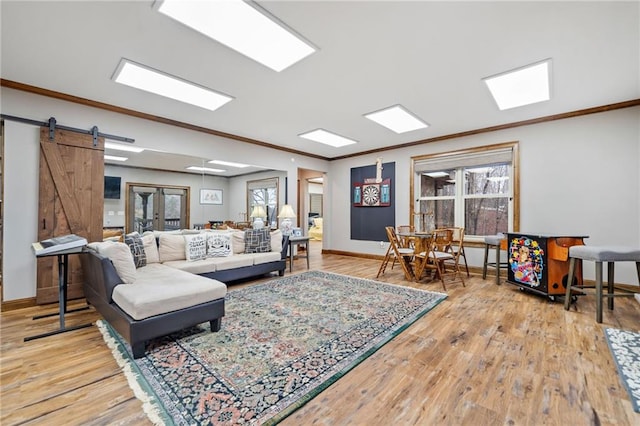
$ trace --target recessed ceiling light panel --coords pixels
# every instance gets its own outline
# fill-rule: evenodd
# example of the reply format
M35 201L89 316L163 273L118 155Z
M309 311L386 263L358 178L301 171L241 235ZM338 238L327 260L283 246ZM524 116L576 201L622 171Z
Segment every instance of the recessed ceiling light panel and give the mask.
M410 112L400 105L397 105L378 111L366 114L364 116L369 119L399 134L428 127L429 125Z
M104 160L117 161L123 162L128 160L128 158L126 157L116 156L108 155L104 155Z
M239 168L243 168L250 167L250 165L246 164L231 162L219 160L212 160L207 163L231 167Z
M426 173L423 173L423 175L425 175L435 179L449 176L449 173L447 172L430 172Z
M317 129L312 131L301 134L299 136L310 140L328 145L335 147L340 147L348 145L358 143L351 139L329 132L323 129Z
M124 84L142 90L190 104L213 111L232 100L233 98L204 87L153 69L149 67L139 64L123 58L114 73L113 80L119 83Z
M226 170L211 168L196 166L190 166L185 169L201 172L220 173L226 172Z
M133 146L114 143L109 142L105 142L104 148L114 150L131 152L138 153L143 152L144 148Z
M156 5L158 11L256 61L278 72L283 70L316 51L316 49L255 4L239 0L206 1L163 0Z
M549 100L550 98L550 79L551 59L530 65L483 79L491 93L500 110L504 110Z

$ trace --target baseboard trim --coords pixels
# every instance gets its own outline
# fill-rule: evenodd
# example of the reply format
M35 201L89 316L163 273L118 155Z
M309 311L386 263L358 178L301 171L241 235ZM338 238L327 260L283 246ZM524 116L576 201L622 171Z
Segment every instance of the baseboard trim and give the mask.
M322 249L322 254L329 254L362 258L383 261L385 256L383 255L368 254L364 253L352 252L337 250L326 249ZM482 275L482 267L469 266L469 273L473 275ZM495 269L491 268L487 271L487 276L495 277ZM507 273L505 268L501 268L501 277L506 278ZM463 263L460 267L461 267L461 271L467 273Z
M30 298L19 299L8 301L3 301L0 307L1 312L17 310L19 309L33 307L37 306L36 300L35 296Z
M382 261L386 257L383 255L368 254L364 253L352 252L336 250L322 249L322 254L329 254L355 257L369 259L378 260Z

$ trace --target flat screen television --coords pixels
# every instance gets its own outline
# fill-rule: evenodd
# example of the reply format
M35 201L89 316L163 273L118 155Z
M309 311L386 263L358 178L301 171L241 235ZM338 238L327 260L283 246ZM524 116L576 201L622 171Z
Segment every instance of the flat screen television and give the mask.
M121 191L121 177L113 176L104 176L104 199L120 199Z

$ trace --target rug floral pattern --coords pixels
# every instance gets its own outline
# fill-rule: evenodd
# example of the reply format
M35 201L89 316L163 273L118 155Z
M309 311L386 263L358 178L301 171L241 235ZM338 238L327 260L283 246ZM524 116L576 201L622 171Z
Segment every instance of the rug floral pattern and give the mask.
M211 333L206 324L150 342L146 356L135 361L135 367L145 382L141 387L151 389L160 417L174 424L260 424L277 422L315 396L443 300L447 295L318 271L313 271L274 280L268 283L235 290L231 287L226 299L226 314L219 332ZM128 346L119 338L122 347Z
M605 335L616 364L620 378L628 392L632 404L635 411L640 413L640 334L635 332L628 331L612 328L605 328Z

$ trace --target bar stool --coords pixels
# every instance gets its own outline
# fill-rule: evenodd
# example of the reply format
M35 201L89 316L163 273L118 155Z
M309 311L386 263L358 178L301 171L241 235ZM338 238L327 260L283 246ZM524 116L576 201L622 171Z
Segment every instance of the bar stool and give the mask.
M614 262L630 261L635 262L639 281L640 281L640 249L632 247L610 246L592 246L583 245L569 247L569 254L570 262L567 283L573 283L576 260L587 260L595 262L595 271L596 279L595 286L575 285L567 285L565 300L565 310L569 310L571 299L571 290L575 290L579 294L595 294L596 298L596 321L602 324L602 297L608 297L608 309L613 311L614 305L614 297L633 297L635 292L622 288L615 288L614 283ZM603 278L602 263L607 261L607 293L603 293ZM615 290L623 291L624 293L615 294ZM596 289L587 291L584 289Z
M501 233L492 236L484 236L484 243L485 244L484 251L483 274L483 279L486 279L487 272L487 268L490 267L495 268L496 272L496 284L499 285L500 283L500 267L508 267L508 262L500 262L501 243L506 240L505 235ZM490 248L495 250L495 262L490 262L488 261Z

